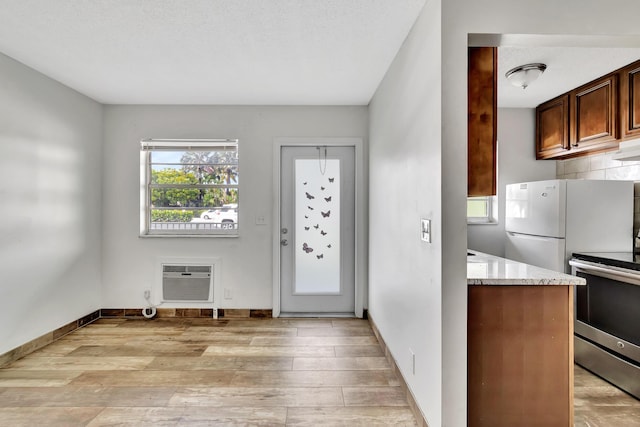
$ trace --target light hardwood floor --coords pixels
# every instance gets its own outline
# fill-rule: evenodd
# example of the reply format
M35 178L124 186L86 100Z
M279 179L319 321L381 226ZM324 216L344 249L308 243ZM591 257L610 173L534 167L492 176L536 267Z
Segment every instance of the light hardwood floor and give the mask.
M640 427L640 401L622 391L577 365L574 371L574 421L576 427Z
M213 426L218 425L311 426L416 426L401 385L390 369L367 321L352 319L267 319L245 320L173 319L140 320L101 319L0 370L0 426ZM640 427L640 402L577 366L575 372L575 425L579 427Z
M0 370L0 426L101 426L124 425L140 426L213 425L315 426L412 426L416 423L399 382L390 368L367 321L354 319L263 319L247 320L171 319L143 320L101 319Z

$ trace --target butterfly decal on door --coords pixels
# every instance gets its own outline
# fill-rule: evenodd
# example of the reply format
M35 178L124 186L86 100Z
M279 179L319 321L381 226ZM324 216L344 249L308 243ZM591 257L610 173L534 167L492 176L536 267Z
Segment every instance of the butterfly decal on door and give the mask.
M340 198L336 193L340 186L340 177L329 171L323 176L317 175L315 169L306 176L306 171L299 176L299 186L296 195L302 202L300 208L305 210L299 212L301 220L299 226L300 233L304 232L304 238L307 241L302 244L303 253L312 254L314 260L321 262L330 262L335 251L332 249L339 247L338 233L334 232L339 225L340 213L334 212L339 208Z

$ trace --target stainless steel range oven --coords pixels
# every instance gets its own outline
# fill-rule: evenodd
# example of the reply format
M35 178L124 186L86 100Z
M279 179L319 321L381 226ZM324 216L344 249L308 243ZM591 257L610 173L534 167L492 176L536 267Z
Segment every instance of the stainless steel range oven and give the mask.
M636 263L633 253L574 253L571 262L572 274L585 278L587 282L586 286L577 286L575 294L575 331L574 350L576 363L595 373L640 400L640 263Z

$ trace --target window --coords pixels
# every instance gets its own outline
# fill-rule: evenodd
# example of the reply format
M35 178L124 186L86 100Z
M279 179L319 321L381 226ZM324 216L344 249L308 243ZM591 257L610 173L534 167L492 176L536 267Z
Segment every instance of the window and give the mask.
M141 207L140 230L141 236L186 236L237 235L238 227L238 185L239 181L238 158L238 140L168 140L150 139L141 141L140 157L141 171Z
M497 219L495 215L496 210L494 206L497 201L497 196L488 196L486 197L471 197L467 198L467 223L485 223L489 224L496 223Z

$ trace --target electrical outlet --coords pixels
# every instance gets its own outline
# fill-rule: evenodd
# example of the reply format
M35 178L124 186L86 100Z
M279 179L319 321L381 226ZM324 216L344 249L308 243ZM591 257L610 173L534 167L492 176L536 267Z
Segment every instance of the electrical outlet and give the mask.
M151 294L151 291L147 289L147 290L144 291L144 297L145 299L149 299Z
M228 288L225 288L224 291L224 298L227 299L232 299L232 290Z

